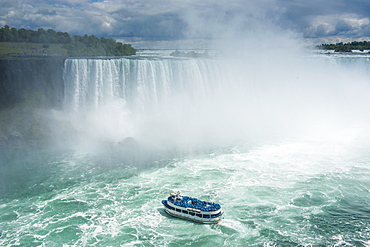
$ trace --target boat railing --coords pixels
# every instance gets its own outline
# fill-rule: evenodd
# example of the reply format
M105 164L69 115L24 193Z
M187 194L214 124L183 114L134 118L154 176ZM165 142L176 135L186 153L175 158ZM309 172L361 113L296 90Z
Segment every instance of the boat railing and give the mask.
M221 207L220 205L216 203L203 201L198 199L186 196L181 197L181 200L176 200L177 197L170 196L167 200L171 202L175 205L182 207L191 208L199 210L208 212L215 211L219 210Z

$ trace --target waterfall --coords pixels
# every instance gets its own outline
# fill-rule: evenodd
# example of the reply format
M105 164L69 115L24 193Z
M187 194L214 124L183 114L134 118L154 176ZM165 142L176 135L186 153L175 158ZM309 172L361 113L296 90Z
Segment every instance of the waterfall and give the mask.
M201 134L206 126L215 125L212 121L220 121L215 118L215 109L223 110L217 97L225 98L226 93L238 84L237 73L219 60L204 59L142 58L113 58L109 59L93 58L70 58L65 61L64 74L64 109L79 116L77 122L84 126L91 126L93 133L100 132L100 135L107 135L117 141L128 136L136 136L140 134L147 136L157 133L163 137L167 135L181 139L179 132L186 140L195 134Z
M72 58L65 61L64 77L65 85L65 89L64 108L74 110L97 109L113 98L118 98L125 101L136 110L143 111L151 110L170 97L181 94L186 93L193 99L205 98L211 91L220 86L220 78L224 77L225 70L221 64L215 60L205 59L138 59L126 58L104 59L82 58Z

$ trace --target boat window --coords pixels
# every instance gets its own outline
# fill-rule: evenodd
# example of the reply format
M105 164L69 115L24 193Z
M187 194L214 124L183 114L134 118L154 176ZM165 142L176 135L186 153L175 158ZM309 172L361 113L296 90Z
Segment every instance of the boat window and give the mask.
M215 215L211 215L211 218L216 218L222 215L222 213L219 213Z

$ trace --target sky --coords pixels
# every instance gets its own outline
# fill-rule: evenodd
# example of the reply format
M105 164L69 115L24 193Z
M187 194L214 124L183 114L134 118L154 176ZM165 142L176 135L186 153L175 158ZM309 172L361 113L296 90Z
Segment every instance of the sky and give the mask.
M125 43L130 43L137 47L148 48L159 46L163 47L184 44L191 46L206 46L210 41L228 38L234 39L257 36L263 32L265 39L274 39L275 35L268 35L268 33L292 35L313 44L344 42L359 40L368 40L370 36L370 0L224 0L0 0L0 26L7 25L11 27L35 30L39 28L67 32L71 35L93 35L100 37L112 38Z

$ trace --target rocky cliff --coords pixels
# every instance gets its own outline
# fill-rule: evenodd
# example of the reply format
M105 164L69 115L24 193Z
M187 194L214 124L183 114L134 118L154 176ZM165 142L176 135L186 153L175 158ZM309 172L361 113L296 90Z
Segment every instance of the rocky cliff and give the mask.
M64 57L46 57L44 58L27 58L15 60L0 60L0 157L1 155L0 163L13 159L19 155L19 150L31 147L38 147L47 145L51 135L48 125L48 120L43 112L53 109L60 109L62 106L64 90L63 75Z
M61 107L64 92L63 79L63 66L65 57L45 57L41 58L28 58L13 60L0 60L0 110L4 109L21 102L31 94L38 94L43 97L45 106L49 108L57 108Z

